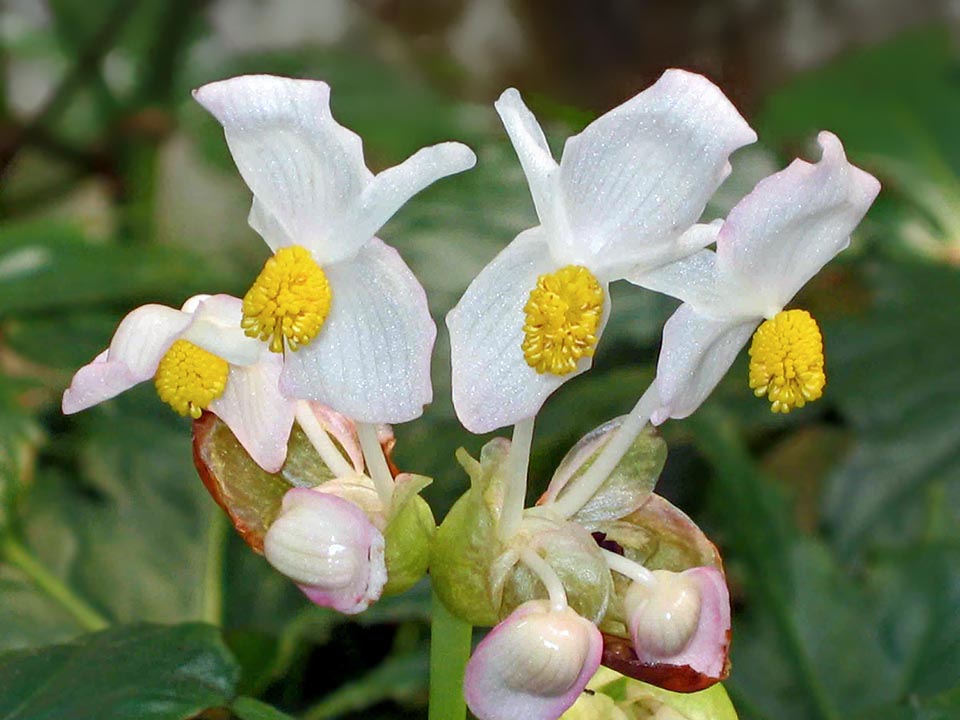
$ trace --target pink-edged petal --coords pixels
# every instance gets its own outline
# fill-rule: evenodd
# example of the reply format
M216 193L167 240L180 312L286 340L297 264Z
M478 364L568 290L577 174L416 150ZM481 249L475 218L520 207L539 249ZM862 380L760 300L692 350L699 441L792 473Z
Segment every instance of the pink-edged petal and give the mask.
M263 345L258 339L247 337L240 325L242 317L242 301L238 298L224 294L208 296L196 296L203 298L195 304L190 301L183 307L192 307L193 319L191 324L182 335L182 338L218 356L233 365L245 366L255 364L260 358Z
M568 243L584 264L604 274L628 271L639 260L650 256L650 249L659 249L664 258L650 266L654 267L675 256L673 245L681 234L698 220L709 198L730 172L729 157L737 148L756 141L756 134L720 90L704 77L681 70L667 70L654 85L591 123L582 133L567 139L560 165L559 185L569 227Z
M657 617L658 613L636 612L629 622L635 652L639 661L646 664L669 665L680 667L688 666L698 673L711 678L720 679L725 670L730 640L731 619L729 593L723 574L715 567L696 567L677 574L677 579L688 586L697 598L699 606L696 621L692 628L688 628L678 643L681 647L666 651L655 646L659 644L670 645L674 639L665 628L637 627L637 620L669 623L677 621L677 615L684 615L686 609L678 603L679 608ZM667 638L651 642L645 638L661 638Z
M720 271L741 286L751 288L758 316L771 316L783 308L809 279L849 244L849 235L861 220L879 192L879 182L872 176L848 163L839 139L829 132L821 132L817 138L823 152L820 161L813 164L798 159L785 169L764 179L730 211L717 239L717 260Z
M346 208L331 235L337 238L352 238L351 244L366 242L412 197L439 179L474 167L477 157L467 146L456 142L447 142L421 149L398 166L389 168L377 174L351 206Z
M759 320L716 320L699 315L690 305L681 305L664 326L656 380L660 403L658 409L652 413L651 421L657 425L669 418L683 418L693 413L706 399L726 373L758 324Z
M464 693L471 712L480 720L555 720L574 703L600 665L603 646L602 636L596 626L570 609L552 610L548 602L535 600L523 604L492 630L476 648L467 666L464 679Z
M494 105L510 138L525 174L540 221L549 229L548 236L558 237L565 234L563 216L559 213L556 183L556 178L559 168L551 153L543 132L535 117L527 107L516 89L511 88L504 91Z
M362 473L364 469L364 460L355 423L349 418L319 403L309 403L311 409L324 429L345 451L352 465L358 473Z
M325 82L251 74L209 84L194 91L194 97L223 124L227 141L238 168L257 200L257 218L272 229L265 238L275 251L280 244L295 243L310 249L320 263L329 263L352 255L367 238L338 238L331 232L346 208L353 203L373 177L364 162L361 139L356 134L338 124L332 117L329 105L330 89Z
M285 493L280 514L268 530L264 540L264 553L268 561L279 571L294 580L312 602L348 614L360 613L379 597L388 577L384 557L384 538L363 511L352 503L331 494L308 488L294 488Z
M286 460L287 446L294 419L295 402L283 396L279 390L279 379L282 367L282 358L263 349L259 362L246 366L231 365L224 393L210 404L208 409L224 421L250 456L265 470L271 473L278 472Z
M331 310L318 336L308 345L286 355L281 388L288 396L319 402L359 422L370 423L399 423L418 417L432 398L430 359L436 332L423 288L395 250L374 237L354 258L324 268L333 294Z
M79 369L62 397L62 411L71 414L90 407L113 397L137 384L153 377L160 361L171 345L192 321L191 315L166 306L151 304L136 308L122 320L114 334L108 349L101 353L89 364Z
M451 341L452 381L453 403L460 422L471 432L484 433L535 415L550 394L566 381L590 368L593 359L586 357L581 359L575 371L566 375L539 373L528 365L523 354L525 306L539 276L556 270L558 266L551 257L543 229L538 227L521 233L476 276L458 303L448 314L446 319ZM609 313L609 297L605 289L604 324Z

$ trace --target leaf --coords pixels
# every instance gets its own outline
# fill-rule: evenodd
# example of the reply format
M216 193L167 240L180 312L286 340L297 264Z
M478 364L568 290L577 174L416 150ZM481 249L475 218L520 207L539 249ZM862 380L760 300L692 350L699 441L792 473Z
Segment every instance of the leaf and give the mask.
M245 697L241 697L234 701L230 707L231 711L241 720L293 720L292 716L286 714L269 705L254 699Z
M207 708L226 704L231 698L237 674L235 663L213 627L199 624L188 624L171 627L148 625L121 626L83 637L72 643L0 654L0 677L4 686L0 698L0 715L7 720L75 720L136 718L140 720L176 720L190 717Z
M41 438L41 430L30 414L25 411L17 397L23 386L4 376L0 376L0 542L16 520L16 508L21 494L31 480L37 451Z
M180 305L188 295L204 291L223 282L203 262L183 249L159 246L129 247L91 243L74 227L42 221L0 226L0 318L23 317L28 313L70 309L82 304L117 302L129 304L144 298Z
M824 501L825 515L837 547L847 557L877 547L916 540L932 532L960 536L960 513L951 498L960 497L960 374L956 370L956 359L960 351L960 318L954 310L960 303L960 271L928 265L883 262L869 266L868 277L876 301L867 314L833 322L824 329L830 344L831 393L856 432L857 445L831 476Z
M429 652L424 648L410 653L389 657L367 674L358 679L345 684L330 694L303 715L304 720L324 720L367 709L378 703L390 700L397 702L409 702L426 694L428 680Z

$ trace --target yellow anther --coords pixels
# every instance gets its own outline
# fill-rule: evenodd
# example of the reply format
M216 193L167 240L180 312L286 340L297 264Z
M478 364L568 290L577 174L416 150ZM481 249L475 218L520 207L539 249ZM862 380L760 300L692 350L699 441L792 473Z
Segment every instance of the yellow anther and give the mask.
M176 340L160 361L154 380L156 389L160 398L182 416L189 416L198 419L209 404L221 396L225 390L229 369L227 361L185 340Z
M285 347L293 352L317 336L330 310L332 295L326 275L307 250L300 246L288 246L280 249L269 259L243 299L243 318L241 323L246 335L269 342L270 351L281 353Z
M750 349L749 384L757 397L768 396L773 413L787 413L821 397L827 380L824 371L824 356L821 332L816 322L807 311L794 309L780 312L773 318L762 323L754 334Z
M523 329L525 336L522 347L526 362L539 373L567 374L574 371L580 358L593 356L597 340L597 331L601 321L604 297L602 287L594 275L586 267L569 265L553 273L540 275L525 307L526 321Z

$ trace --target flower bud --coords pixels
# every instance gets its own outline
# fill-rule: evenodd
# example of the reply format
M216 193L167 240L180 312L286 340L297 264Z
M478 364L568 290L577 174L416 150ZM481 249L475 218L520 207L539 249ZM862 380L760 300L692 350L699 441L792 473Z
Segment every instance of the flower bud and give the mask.
M633 583L624 599L627 621L637 657L642 663L689 666L694 670L710 677L720 677L724 667L730 627L729 596L723 576L717 569L710 567L698 567L679 573L660 570L653 572L653 583Z
M270 527L264 539L264 553L267 559L278 571L291 578L314 603L349 614L361 612L379 598L387 577L384 555L384 537L362 510L352 503L334 495L313 489L293 488L285 494L279 516Z
M535 600L522 605L492 630L477 647L467 666L464 681L464 691L469 709L481 720L554 720L573 704L599 666L602 652L602 637L595 625L568 608L556 611L547 601Z

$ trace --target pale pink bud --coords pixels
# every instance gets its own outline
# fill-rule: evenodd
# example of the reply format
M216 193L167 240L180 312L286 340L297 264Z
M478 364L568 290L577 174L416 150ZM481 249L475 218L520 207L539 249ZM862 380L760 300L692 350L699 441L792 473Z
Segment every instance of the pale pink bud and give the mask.
M264 539L264 553L267 559L278 571L291 578L314 603L349 614L361 612L379 598L387 577L384 555L384 537L360 508L348 501L331 494L307 488L294 488L285 493L280 514L268 530Z
M555 610L548 601L535 600L524 603L493 629L477 647L467 666L464 681L464 692L470 711L481 720L554 720L573 704L599 666L602 653L602 637L596 626L570 609Z
M679 573L654 570L652 583L633 583L624 599L627 621L637 657L641 663L680 666L687 666L706 676L719 678L724 670L729 642L730 620L729 594L722 573L713 567L698 567Z

